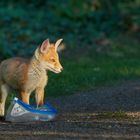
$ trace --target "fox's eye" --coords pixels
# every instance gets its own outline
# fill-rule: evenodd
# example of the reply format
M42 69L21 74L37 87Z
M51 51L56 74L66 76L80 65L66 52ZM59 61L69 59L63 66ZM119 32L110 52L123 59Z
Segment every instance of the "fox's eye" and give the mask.
M50 59L52 60L50 61L55 62L55 59L53 58Z

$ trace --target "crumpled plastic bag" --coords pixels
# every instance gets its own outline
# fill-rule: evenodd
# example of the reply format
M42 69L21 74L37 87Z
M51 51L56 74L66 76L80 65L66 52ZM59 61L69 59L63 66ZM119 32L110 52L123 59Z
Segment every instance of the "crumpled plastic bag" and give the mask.
M15 122L21 122L38 121L50 121L54 119L56 117L57 113L56 109L55 109L48 103L45 104L45 105L38 108L27 104L23 102L17 98L15 97L8 109L6 116L6 121Z

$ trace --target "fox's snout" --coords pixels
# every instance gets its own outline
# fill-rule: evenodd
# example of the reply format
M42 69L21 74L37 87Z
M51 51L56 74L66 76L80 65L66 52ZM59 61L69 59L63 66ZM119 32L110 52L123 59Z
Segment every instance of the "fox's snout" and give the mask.
M61 64L60 63L59 61L57 65L51 65L53 66L49 69L52 71L56 73L61 73L63 70L63 68ZM51 70L51 68L52 68L52 69Z
M61 73L63 71L63 67L61 66L62 67L58 68L58 73Z

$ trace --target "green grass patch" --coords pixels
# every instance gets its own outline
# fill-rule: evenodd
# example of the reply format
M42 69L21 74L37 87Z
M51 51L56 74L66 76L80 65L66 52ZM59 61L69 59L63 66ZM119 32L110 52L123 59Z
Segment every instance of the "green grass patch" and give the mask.
M73 57L73 51L72 53L72 57L71 59L67 59L66 57L62 59L62 63L64 67L64 71L60 74L56 75L50 72L48 73L49 77L49 81L46 90L46 96L55 96L55 97L63 95L70 95L77 92L89 90L96 88L94 87L102 86L110 84L111 85L116 83L117 82L125 80L131 80L140 78L140 58L138 54L139 52L139 45L135 46L133 53L134 51L136 54L134 54L130 51L127 50L129 50L129 46L126 47L122 49L121 54L122 52L123 56L115 57L117 56L108 55L108 51L107 53L101 53L101 54L96 52L95 49L90 50L90 53L92 53L92 55L88 54L89 55L80 55L79 53L79 57ZM120 53L120 48L117 49L117 46L114 51ZM114 52L112 51L112 49L110 53ZM135 48L137 51L135 52Z
M139 39L139 19L139 14L134 14L139 12L139 2L127 2L115 1L111 3L111 8L107 8L108 2L104 1L97 3L82 1L77 2L69 0L66 2L60 0L44 2L38 1L34 2L30 1L15 2L10 1L6 2L2 0L0 3L0 17L1 15L0 24L1 29L0 32L0 50L1 54L0 59L3 60L3 59L15 56L20 56L25 57L32 56L34 50L44 39L49 38L51 42L55 41L59 38L63 38L66 45L66 54L62 51L62 59L61 59L64 70L61 74L57 75L51 72L48 72L49 78L48 84L45 91L47 96L51 96L55 97L63 95L70 95L75 93L94 89L96 87L110 84L110 85L123 80L128 80L135 79L140 77L140 57L139 53L140 51L139 42L134 41ZM135 24L135 31L130 32L133 28ZM128 37L127 32L131 33L132 35ZM105 9L110 9L109 11ZM101 44L106 44L102 46Z
M98 118L103 119L127 119L128 117L126 113L122 111L117 111L119 112L105 112L99 113L95 116Z

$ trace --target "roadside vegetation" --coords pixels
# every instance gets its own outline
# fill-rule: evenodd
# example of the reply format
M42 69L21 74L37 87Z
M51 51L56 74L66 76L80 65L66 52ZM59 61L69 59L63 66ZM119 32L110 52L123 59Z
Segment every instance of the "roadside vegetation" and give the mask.
M52 1L50 0L46 1L20 0L22 1L8 0L6 1L2 0L0 3L0 53L1 53L0 57L1 61L7 58L16 56L27 57L31 57L36 47L46 38L50 38L50 41L54 41L60 38L64 39L65 50L60 54L61 60L64 70L61 74L57 75L49 71L49 81L46 90L46 96L53 96L55 97L63 95L70 95L82 91L90 90L96 87L106 85L110 85L120 81L140 78L140 27L140 1L138 0L87 0L81 0L77 1L73 0L58 0Z

